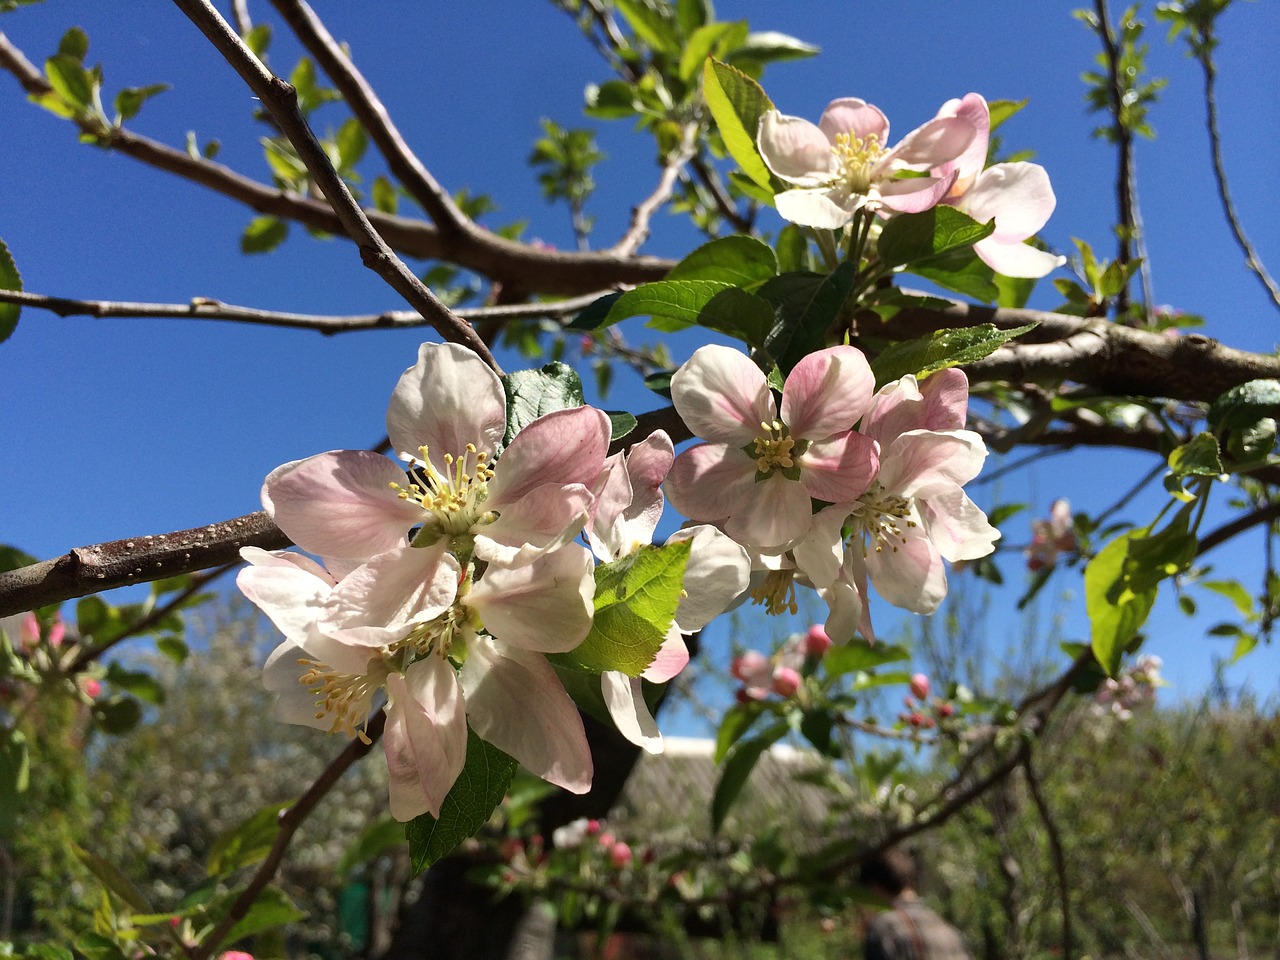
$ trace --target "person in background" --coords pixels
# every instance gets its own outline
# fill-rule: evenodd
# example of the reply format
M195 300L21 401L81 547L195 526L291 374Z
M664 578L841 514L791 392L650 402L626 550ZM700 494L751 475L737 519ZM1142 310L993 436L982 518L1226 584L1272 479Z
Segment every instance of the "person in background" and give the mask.
M865 944L865 960L974 960L961 934L922 902L916 894L917 871L915 861L905 849L891 848L865 862L858 872L858 881L890 908L878 913L868 926Z

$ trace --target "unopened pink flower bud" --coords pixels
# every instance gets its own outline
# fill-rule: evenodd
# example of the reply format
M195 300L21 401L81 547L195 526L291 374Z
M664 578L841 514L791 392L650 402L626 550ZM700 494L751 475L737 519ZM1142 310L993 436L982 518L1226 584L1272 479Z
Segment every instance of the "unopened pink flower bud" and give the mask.
M18 646L21 651L29 654L38 646L40 638L40 627L34 613L28 613L21 617L18 628Z
M102 685L100 681L94 678L88 677L81 677L79 681L79 685L82 692L91 699L96 699L100 694L102 689Z
M631 849L627 843L618 840L612 847L609 854L611 864L616 868L620 869L630 864L633 858L633 854Z
M772 681L772 688L774 692L783 697L793 697L801 685L801 678L798 672L792 668L780 666L774 671Z
M747 650L732 661L730 672L737 679L749 684L758 677L760 673L768 669L768 660L763 654L755 650Z
M911 676L909 684L912 692L918 699L925 700L929 696L930 688L930 682L928 676L922 673L916 673Z
M226 951L219 955L219 960L254 960L253 954L242 951Z
M598 842L600 846L607 849L612 847L616 840L616 839L610 832L604 832L599 835Z
M955 711L955 708L953 704L949 702L943 702L938 707L938 712L941 717L948 718L954 715Z
M588 836L595 836L601 832L601 825L599 819L588 819L586 827L586 832Z
M805 637L805 650L808 655L821 658L833 643L822 626L815 624L810 627Z
M60 647L65 638L66 632L66 627L59 614L55 614L54 619L48 631L48 642L51 647L56 648Z

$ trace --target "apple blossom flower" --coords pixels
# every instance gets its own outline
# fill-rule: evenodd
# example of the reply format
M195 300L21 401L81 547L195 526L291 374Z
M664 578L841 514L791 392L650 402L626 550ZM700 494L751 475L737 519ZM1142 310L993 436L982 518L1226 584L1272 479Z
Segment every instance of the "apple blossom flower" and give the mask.
M1025 551L1027 566L1032 573L1055 565L1060 553L1070 553L1078 549L1069 501L1064 498L1058 498L1051 505L1049 519L1034 519L1032 526L1033 533L1031 543Z
M690 658L682 636L695 632L726 609L748 586L749 560L744 548L712 526L696 525L675 532L666 543L689 541L690 551L684 574L684 592L664 641L651 664L636 678L617 670L601 673L601 686L606 705L619 731L629 740L654 754L662 750L662 737L643 697L642 679L661 684L675 677L687 664ZM596 558L605 563L621 559L650 543L664 505L662 485L672 466L675 451L665 431L656 431L626 452L608 457L593 487L595 498L586 534Z
M902 377L879 390L858 430L880 450L880 469L873 483L857 500L828 506L814 516L811 533L791 551L798 569L818 590L831 610L825 629L836 638L851 636L856 628L870 641L874 637L865 600L868 577L886 601L916 613L933 613L947 592L946 576L942 561L973 560L990 553L999 534L961 488L979 472L987 451L979 434L963 429L968 397L967 379L961 371L952 368L932 374L921 387L914 376Z
M588 486L600 472L611 434L608 417L599 409L582 407L554 411L528 424L497 457L506 424L506 403L501 381L475 353L456 344L422 344L417 363L403 373L393 392L387 415L387 430L393 448L411 463L411 479L391 460L367 451L332 451L283 465L269 475L262 490L264 506L280 528L304 551L357 564L407 543L407 533L416 526L415 545L457 541L465 552L472 544L481 560L512 553L529 544L551 549L572 540L582 529L592 500Z
M768 695L772 678L772 664L760 651L748 650L732 659L729 673L744 684L740 692L749 700L760 700Z
M677 456L664 489L675 508L694 521L714 523L747 549L778 554L808 534L814 499L830 503L850 501L865 493L876 472L874 443L850 429L868 408L875 382L863 353L851 346L835 346L808 355L793 368L784 385L779 410L763 372L743 354L726 346L702 346L671 378L673 404L693 433L705 441Z
M890 150L888 146L889 122L880 109L857 98L843 98L830 102L817 124L770 109L761 118L756 144L766 165L779 178L795 186L773 198L780 215L794 224L836 230L847 224L864 205L876 210L907 213L922 212L936 205L954 185L956 173L900 176L905 173L916 174L951 163L967 149L975 137L975 127L966 117L938 117L917 128Z
M1057 204L1046 170L1040 165L1028 162L1001 163L985 168L989 141L990 117L986 100L975 92L950 101L940 108L936 119L957 118L967 120L977 133L961 155L930 169L935 177L955 176L954 183L942 202L954 206L980 223L995 222L995 232L974 244L974 250L980 259L998 273L1016 278L1040 278L1065 263L1065 258L1042 251L1024 242L1044 227Z

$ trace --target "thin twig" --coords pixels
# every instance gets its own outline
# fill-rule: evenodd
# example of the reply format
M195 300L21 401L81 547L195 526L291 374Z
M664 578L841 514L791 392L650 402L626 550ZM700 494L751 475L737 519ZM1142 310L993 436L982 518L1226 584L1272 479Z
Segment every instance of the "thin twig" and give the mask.
M1067 873L1065 855L1059 830L1041 790L1039 780L1034 770L1031 751L1027 751L1022 767L1032 801L1046 830L1059 889L1062 927L1061 960L1071 960L1074 954L1070 901L1070 888Z
M209 298L198 297L185 304L86 300L47 296L26 291L0 290L0 303L13 303L49 311L60 316L88 316L98 318L141 318L213 320L317 331L328 335L372 329L409 329L433 325L415 311L388 311L372 314L342 315L319 315L272 311L223 303ZM457 309L453 311L456 317L474 323L490 323L541 317L561 318L580 311L610 291L604 290L566 300Z
M191 960L205 960L217 949L230 931L250 910L260 894L274 876L296 831L347 769L368 753L382 734L385 721L385 712L380 709L370 717L365 726L366 741L352 740L325 769L300 798L279 816L279 829L268 853L245 888L236 899L227 913L214 929L191 954Z
M1267 271L1260 257L1245 233L1229 190L1222 150L1216 95L1216 64L1212 57L1211 46L1212 34L1206 31L1200 44L1193 47L1203 70L1207 128L1210 142L1212 163L1218 194L1227 220L1237 243L1245 255L1245 267L1256 275L1275 304L1280 308L1280 288Z
M694 153L694 142L697 131L697 125L689 124L684 127L681 146L667 159L657 185L651 194L634 207L630 226L619 241L604 252L619 256L630 256L638 250L648 236L652 215L670 199L679 176Z
M468 347L500 373L500 368L487 346L470 325L455 316L396 255L374 229L313 133L299 107L296 89L268 70L207 0L174 0L175 4L188 16L259 98L293 146L315 182L337 214L346 234L357 244L364 264L380 276L426 318L445 339Z
M235 22L237 31L242 37L248 34L251 30L253 26L251 18L249 14L247 0L231 0L232 15Z
M698 179L711 195L718 211L737 232L747 234L754 233L754 218L743 215L727 192L715 168L708 164L702 155L693 158L689 164Z
M1197 556L1202 555L1254 526L1275 521L1280 518L1280 500L1268 504L1218 527L1200 539L1197 550Z
M302 0L271 0L272 4L289 25L307 51L311 53L333 82L386 161L390 171L430 216L447 242L459 234L470 232L476 228L410 148L372 87L308 5Z
M1109 16L1106 0L1094 0L1096 30L1103 45L1107 66L1110 108L1112 115L1117 154L1116 194L1117 198L1117 232L1118 242L1117 263L1123 267L1132 261L1131 242L1135 228L1133 212L1134 182L1132 166L1132 132L1122 120L1126 90L1120 75L1120 54ZM1115 304L1118 317L1123 320L1127 314L1129 302L1127 282L1116 295Z

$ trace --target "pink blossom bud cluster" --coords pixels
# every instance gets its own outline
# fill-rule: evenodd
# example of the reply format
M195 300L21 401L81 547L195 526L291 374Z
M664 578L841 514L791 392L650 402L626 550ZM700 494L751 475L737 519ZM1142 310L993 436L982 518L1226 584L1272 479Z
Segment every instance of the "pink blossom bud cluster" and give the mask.
M1106 678L1095 693L1091 711L1096 716L1111 716L1122 722L1131 719L1134 709L1154 704L1157 687L1166 685L1159 673L1163 660L1157 655L1143 655L1128 669L1115 678Z
M743 684L737 695L739 702L765 699L771 692L783 698L795 697L803 682L802 672L808 660L817 661L824 655L832 643L822 626L814 624L806 633L791 635L771 658L756 650L746 650L732 661L730 673Z
M1073 524L1073 517L1069 502L1060 497L1052 503L1048 519L1037 519L1032 522L1032 541L1025 551L1027 566L1031 573L1054 567L1060 554L1074 553L1078 546Z
M552 838L555 850L564 852L579 851L582 856L590 858L601 857L613 868L620 870L628 866L634 860L634 853L630 845L603 827L599 820L580 818L553 831ZM653 858L646 852L646 864Z
M899 713L898 719L901 724L920 729L932 729L942 721L951 718L956 712L954 704L943 698L935 697L930 701L931 681L926 674L917 672L909 678L909 694L904 697L905 710Z
M93 700L101 694L102 684L100 680L87 674L66 677L65 665L75 658L77 638L68 635L67 625L56 610L46 622L29 612L0 619L0 631L9 647L39 675L66 682L86 699ZM19 698L21 679L7 679L0 682L0 704L7 704Z

